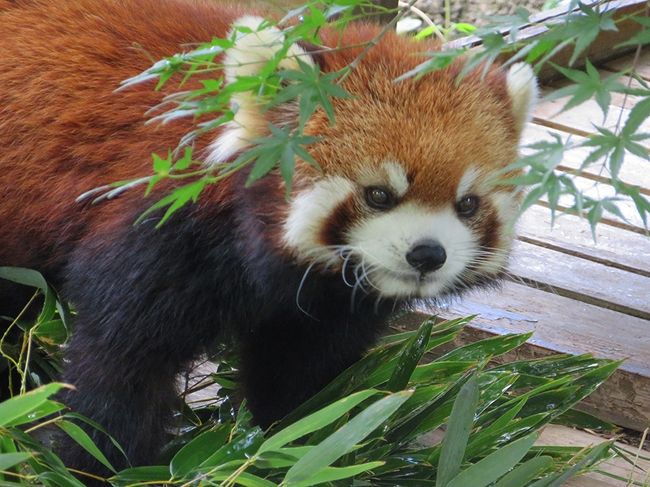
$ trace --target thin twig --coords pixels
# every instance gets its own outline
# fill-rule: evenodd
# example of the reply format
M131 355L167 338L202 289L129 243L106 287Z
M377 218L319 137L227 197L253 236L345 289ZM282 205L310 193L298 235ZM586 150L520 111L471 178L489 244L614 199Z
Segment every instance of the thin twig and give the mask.
M629 91L635 74L639 64L642 47L642 43L639 43L636 48L630 72L628 76L627 89ZM614 132L619 136L621 127L623 115L630 94L626 91L623 98ZM650 15L650 3L646 2L645 11L646 16ZM599 175L602 175L603 171L608 168L605 161L600 168Z
M649 428L646 428L643 433L641 438L640 443L635 456L633 468L631 469L629 477L626 486L627 487L631 486L633 483L633 476L634 472L637 467L639 460L640 455L646 440L647 436L649 432Z

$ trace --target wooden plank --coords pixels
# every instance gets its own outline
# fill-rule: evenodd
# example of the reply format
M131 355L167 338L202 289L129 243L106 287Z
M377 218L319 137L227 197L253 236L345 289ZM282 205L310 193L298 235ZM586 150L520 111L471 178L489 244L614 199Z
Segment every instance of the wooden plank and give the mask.
M619 480L597 473L590 473L573 479L566 483L566 487L629 487L627 479L641 483L647 480L646 476L650 469L650 461L639 459L636 469L622 458L617 458L600 464L599 469L627 480ZM549 425L544 428L537 444L549 446L572 446L583 447L596 445L602 443L605 439L595 434L558 425ZM616 444L627 451L636 452L636 448L620 443ZM642 451L641 456L649 456L647 451ZM633 460L634 455L630 455Z
M624 183L640 186L643 193L650 195L650 161L629 153L625 156L625 162L620 169L619 177ZM553 135L559 136L564 143L570 143L576 146L587 141L584 137L534 123L530 123L526 126L522 136L522 144L527 145L541 141L554 141ZM565 151L563 159L558 169L566 172L577 171L593 148L586 147L574 147ZM586 168L582 172L583 177L611 185L608 169L604 168L601 172L602 160ZM524 147L523 154L528 151Z
M617 47L641 30L641 25L628 19L631 14L645 15L645 0L617 0L600 3L601 12L615 10L613 17L617 23L618 31L600 31L596 38L578 59L574 66L581 66L587 58L593 63L603 62L631 51L635 46ZM518 41L534 39L546 33L549 25L562 22L567 12L566 6L532 15L530 24L519 29L517 36ZM469 36L446 43L444 49L461 48L478 48L482 42L477 36ZM573 52L573 46L568 46L557 53L549 60L553 63L562 66L567 66ZM562 77L550 64L546 63L538 75L539 79L544 82ZM499 61L505 61L514 54L509 53L501 56ZM508 35L508 29L502 29L504 35ZM572 12L576 13L580 10L576 7Z
M551 424L544 427L536 444L540 446L569 446L582 447L598 445L608 439L589 432L573 429L565 426ZM600 464L600 469L611 474L628 479L631 475L632 481L643 482L650 468L650 462L642 459L636 465L640 468L636 469L622 458L617 458ZM572 479L566 483L566 487L630 487L626 480L619 480L597 473L589 473ZM444 437L444 430L440 428L426 434L417 441L424 446L434 446L440 443ZM635 448L617 442L617 446L629 451L636 452ZM641 455L648 456L648 452L644 451Z
M624 126L631 110L631 104L625 108L611 105L605 117L596 101L591 99L578 106L562 112L560 111L571 97L565 96L552 100L540 100L534 112L534 122L581 136L597 133L594 124L613 130L620 123L620 127ZM640 125L639 132L650 132L650 119L646 119ZM553 90L545 90L548 92Z
M478 314L477 322L484 329L502 333L536 332L531 342L563 353L593 353L597 356L616 359L627 359L625 368L650 376L650 322L641 319L513 282L505 282L499 291L474 293L448 309L457 316ZM648 415L650 411L650 402L648 402Z
M544 356L553 353L592 353L599 358L626 359L620 369L607 383L600 392L594 395L584 405L598 409L600 416L623 426L643 430L650 422L650 322L645 320L512 282L505 282L500 290L487 293L476 293L442 311L423 306L417 310L421 313L436 313L445 318L479 314L460 341L465 343L490 336L512 333L535 332L529 343L516 354L505 356L504 360Z
M607 69L613 71L624 71L629 69L632 67L635 54L631 53L626 55L617 57L606 62L603 66ZM647 80L650 80L650 49L644 48L641 53L636 71L641 77Z
M594 241L589 224L585 219L566 214L559 214L551 227L551 215L548 209L535 205L527 210L518 221L517 228L519 238L524 241L576 256L589 259L602 264L645 276L650 278L650 237L630 232L622 234L620 230L608 225L597 225L596 230L596 240Z
M619 221L621 227L637 233L645 233L646 231L642 218L632 199L623 194L618 194L614 187L606 183L595 181L589 178L582 176L574 176L571 180L584 196L597 200L617 197L616 205L621 213L622 217L608 212L603 213L611 220ZM567 194L559 196L559 206L569 208L573 207L574 203L574 196ZM540 200L546 202L548 198L544 197Z
M624 363L601 387L580 403L578 409L594 414L598 417L624 427L640 431L648 427L650 419L650 380L647 375L629 369ZM468 325L454 342L438 349L442 353L457 347L496 336L524 331L515 327L509 330L488 327L479 316L472 324ZM543 358L561 353L572 353L565 350L559 350L552 342L541 346L534 337L516 350L494 359L495 363L506 363L519 360ZM398 331L416 328L434 312L442 319L457 317L466 314L445 310L439 310L423 307L418 311L404 316L394 323L393 328Z
M617 311L628 315L650 320L650 302L648 295L650 288L650 278L605 265L600 263L520 241L515 243L510 266L510 272L519 278L523 278L527 285L547 290L556 294ZM650 322L648 330L650 334Z

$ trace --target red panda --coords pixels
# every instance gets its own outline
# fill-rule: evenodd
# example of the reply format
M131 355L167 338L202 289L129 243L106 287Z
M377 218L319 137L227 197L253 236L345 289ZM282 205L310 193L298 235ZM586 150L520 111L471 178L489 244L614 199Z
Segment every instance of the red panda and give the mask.
M77 309L73 335L67 347L64 380L77 387L64 398L69 407L99 422L123 444L133 466L155 461L175 404L175 375L214 341L234 342L241 356L243 389L256 421L265 427L284 416L368 350L392 311L417 299L439 298L499 279L507 262L518 198L513 189L492 184L495 174L516 159L518 140L537 92L532 70L523 65L470 74L457 84L460 63L417 80L393 81L422 61L420 53L433 47L388 33L342 83L352 97L333 100L336 125L318 110L305 125L305 134L319 136L309 151L322 170L299 164L290 200L285 198L280 176L274 173L246 189L244 172L206 189L197 203L183 209L157 230L155 217L134 228L133 221L152 204L134 189L97 206L74 200L81 194L100 185L148 174L152 154L175 146L193 122L180 120L166 125L146 124L146 110L158 104L171 87L156 93L151 85L139 85L115 94L120 82L148 68L151 59L172 55L186 45L228 35L237 24L251 27L224 56L225 80L232 81L275 54L272 38L283 34L275 28L258 31L262 20L231 6L204 0L1 0L0 5L0 149L0 265L38 268ZM230 125L198 141L195 152L211 163L232 159L257 136L264 135L269 118L298 119L297 108L291 104L263 113L252 96L236 99L240 109ZM324 44L349 47L311 56L304 46L294 45L295 52L327 73L342 69L359 55L361 46L379 33L379 26L357 23L343 34L323 32ZM94 472L101 469L76 446L63 444L59 450L67 464ZM92 436L118 468L125 463L102 434ZM15 297L6 291L0 302L9 304Z

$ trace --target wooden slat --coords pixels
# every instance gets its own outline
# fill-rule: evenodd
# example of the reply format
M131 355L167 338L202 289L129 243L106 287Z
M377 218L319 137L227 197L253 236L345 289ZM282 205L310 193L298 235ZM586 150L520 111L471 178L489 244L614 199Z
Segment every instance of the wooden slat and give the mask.
M623 182L641 187L645 194L650 194L650 161L629 153L627 153L619 174L619 177ZM578 145L587 140L583 137L530 122L526 127L522 135L522 144L527 145L541 141L554 141L552 134L559 136L563 142ZM564 158L559 169L567 171L579 169L586 158L593 149L588 147L576 147L565 151ZM598 162L582 171L584 176L607 184L611 182L607 169L600 171L602 163Z
M512 282L506 282L500 291L473 294L439 314L445 318L479 314L469 329L464 341L471 341L482 337L510 333L535 332L529 343L518 355L527 357L558 353L592 353L596 356L615 359L627 359L620 369L604 388L600 396L596 394L586 403L597 406L600 416L624 426L641 429L650 423L650 325L649 321ZM437 311L423 307L419 311L433 314Z
M634 52L626 55L610 60L604 64L607 69L613 71L622 71L632 68L634 57ZM650 49L647 48L642 51L636 71L642 77L647 80L650 80Z
M650 278L598 263L593 261L524 242L517 242L514 246L510 270L512 274L525 280L529 285L550 291L583 302L614 310L628 315L650 320L650 301L647 294L650 289ZM648 331L650 334L650 323L648 323Z
M589 473L572 479L565 484L566 487L630 487L627 481L630 476L632 480L642 483L650 468L650 462L642 459L638 461L636 469L622 458L615 458L600 465L598 469L623 478L626 480L619 480L597 473ZM564 426L551 424L544 427L536 444L540 446L567 446L584 447L598 445L608 439L589 432L574 429ZM417 441L425 446L434 446L440 443L444 438L444 430L440 428L424 435ZM636 448L617 442L617 446L633 453L637 452ZM644 451L641 455L648 456L648 452Z
M646 233L643 221L633 201L628 197L618 194L613 186L581 176L574 176L572 180L574 184L581 192L585 196L598 200L615 197L619 199L615 203L623 217L607 212L604 212L608 219L620 221L620 227L638 233ZM572 195L565 194L559 197L559 205L563 207L569 208L574 205L574 199ZM547 201L544 196L541 201Z
M580 55L574 66L581 66L586 58L590 59L592 63L596 63L614 58L632 50L635 46L618 46L643 28L638 23L630 20L629 16L633 14L640 15L645 15L645 0L615 0L604 2L600 5L601 12L615 10L613 17L617 23L618 31L601 30L595 39L581 56ZM520 28L516 36L519 41L535 39L548 31L548 25L562 21L567 12L566 7L559 7L548 11L545 11L531 17L531 24ZM480 38L473 36L468 36L444 44L445 48L475 48L481 45ZM557 53L550 60L553 64L566 67L573 54L573 46L568 46ZM545 82L562 77L550 64L546 63L538 75L539 79ZM505 61L514 54L508 53L500 57L500 61ZM576 13L580 11L576 7L572 12ZM505 28L502 32L505 36L508 32Z
M626 368L650 376L650 322L634 317L519 284L515 283L505 283L500 290L492 292L476 292L451 308L456 315L481 314L477 320L484 328L500 332L520 332L534 331L533 343L567 353L581 353L592 352L598 356L619 359L627 358ZM648 414L650 414L650 403L648 403Z
M535 205L526 211L519 220L517 229L520 239L527 242L591 260L609 266L650 277L650 238L627 231L623 236L619 230L608 225L599 224L596 228L596 241L594 241L589 224L585 219L572 215L560 214L551 227L551 215L548 209Z
M613 130L617 125L620 117L622 127L625 123L632 107L623 108L616 106L610 106L607 116L603 117L602 111L595 100L589 100L578 106L563 112L560 111L571 97L566 96L551 100L541 100L534 112L535 122L570 133L583 136L587 134L597 133L594 124ZM639 132L650 132L650 118L640 124Z
M599 469L627 480L619 480L597 473L590 473L573 479L566 483L566 487L629 487L627 478L642 484L650 467L650 462L642 459L638 461L636 469L622 458L617 458L599 465ZM548 425L544 429L537 444L551 446L574 446L581 447L597 445L606 440L594 434L558 425ZM618 446L632 452L636 451L635 447L618 443ZM644 451L640 455L648 457L648 452Z

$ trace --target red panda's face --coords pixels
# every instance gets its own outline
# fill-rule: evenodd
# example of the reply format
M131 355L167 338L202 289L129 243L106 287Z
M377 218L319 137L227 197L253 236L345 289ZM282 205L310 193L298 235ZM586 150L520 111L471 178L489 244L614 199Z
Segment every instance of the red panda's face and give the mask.
M318 172L306 166L297 169L294 195L283 218L282 245L299 263L332 272L340 272L345 283L362 287L383 297L437 297L492 280L504 271L512 239L512 231L519 198L512 188L496 184L504 168L516 160L519 135L537 91L530 68L516 64L507 74L491 70L485 79L475 72L457 84L458 66L428 75L417 81L393 82L421 60L414 56L423 46L392 36L370 52L365 60L347 78L343 86L353 97L334 101L336 124L330 124L323 113L315 113L304 131L320 139L309 150L323 171ZM324 70L339 70L354 59L355 54L342 51L324 59Z

